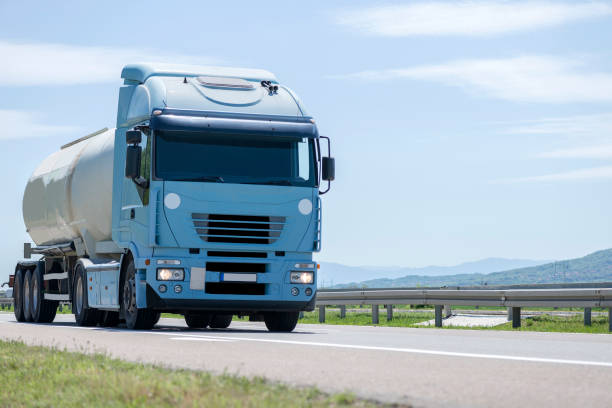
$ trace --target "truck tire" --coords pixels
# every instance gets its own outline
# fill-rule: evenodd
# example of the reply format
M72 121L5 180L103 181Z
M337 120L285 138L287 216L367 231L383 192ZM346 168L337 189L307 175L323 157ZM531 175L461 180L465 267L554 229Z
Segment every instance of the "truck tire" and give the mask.
M126 326L130 329L141 330L147 330L152 328L156 324L157 313L151 309L147 308L138 308L136 300L136 270L133 259L130 255L123 278L121 310L126 322Z
M202 329L207 327L211 321L211 315L208 313L186 313L184 316L186 324L189 328L196 329Z
M264 314L264 320L265 324L269 331L274 332L289 332L293 331L297 324L299 316L299 312L272 312Z
M212 318L209 325L210 328L220 329L224 329L229 327L232 321L233 315L229 314L215 314Z
M101 311L100 313L98 325L102 327L116 327L119 323L120 318L119 317L119 312L109 311Z
M28 269L25 274L23 280L23 292L22 290L23 296L22 301L23 305L24 321L28 322L32 322L31 307L31 289L30 291L31 283L31 277L32 275L31 270Z
M15 272L14 285L13 289L14 307L14 314L17 321L21 322L25 321L25 317L23 307L23 288L24 274L22 269L17 268Z
M59 301L53 301L44 299L44 281L42 272L38 266L32 272L30 289L31 293L30 296L31 304L30 308L31 310L32 320L37 323L50 323L55 319L56 314Z
M75 269L75 276L72 300L72 310L74 314L76 322L79 326L91 327L97 325L99 310L88 307L88 300L87 279L84 267L79 262Z

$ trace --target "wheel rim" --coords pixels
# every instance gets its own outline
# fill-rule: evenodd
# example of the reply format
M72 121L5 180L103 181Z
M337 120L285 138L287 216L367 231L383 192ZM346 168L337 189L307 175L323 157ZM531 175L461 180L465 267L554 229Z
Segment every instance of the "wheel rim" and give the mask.
M83 287L82 280L81 276L78 276L76 288L75 301L76 299L75 306L76 309L75 312L79 316L83 307Z
M132 315L136 312L135 281L134 276L130 276L126 281L124 285L123 296L123 300L124 308L127 314Z
M29 287L30 287L29 283L29 279L24 279L24 283L23 288L24 286L23 297L23 304L25 315L28 316L30 312L30 306L29 297L30 299L29 291Z
M37 311L38 303L38 297L39 299L38 292L38 279L33 278L32 289L32 315L36 315Z

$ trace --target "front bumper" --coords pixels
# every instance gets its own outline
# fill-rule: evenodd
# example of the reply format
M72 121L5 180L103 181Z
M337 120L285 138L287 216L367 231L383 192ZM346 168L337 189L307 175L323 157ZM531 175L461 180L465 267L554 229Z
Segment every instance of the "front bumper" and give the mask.
M287 253L279 257L272 251L264 258L207 256L201 255L174 256L170 254L148 258L148 266L145 258L136 260L141 293L146 300L146 306L162 311L217 310L251 313L269 311L294 311L313 310L316 293L316 267L312 269L315 277L313 284L295 284L290 282L290 274L297 264L312 264L311 253ZM180 265L172 265L184 269L184 281L163 281L157 279L157 269L166 265L158 265L157 260L170 259L180 261ZM205 270L204 286L194 288L192 284L192 267L200 271ZM226 281L224 276L247 274L256 279L249 283ZM230 269L232 273L220 271ZM232 292L237 286L240 290Z

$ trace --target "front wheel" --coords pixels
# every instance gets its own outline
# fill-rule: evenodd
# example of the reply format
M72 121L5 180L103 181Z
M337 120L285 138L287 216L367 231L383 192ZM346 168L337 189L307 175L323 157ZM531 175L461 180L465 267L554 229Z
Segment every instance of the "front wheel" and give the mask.
M211 321L211 315L208 313L186 313L184 316L187 326L192 329L202 329L207 327Z
M124 275L123 282L122 301L121 310L126 322L126 326L130 329L145 330L151 329L155 325L158 318L158 313L148 308L138 308L136 298L136 269L133 260L130 255Z
M214 315L209 324L210 328L220 329L224 329L229 327L232 321L233 315L229 314L218 314Z
M297 324L299 316L299 312L273 312L264 314L264 320L265 324L269 331L274 332L289 332L293 331Z

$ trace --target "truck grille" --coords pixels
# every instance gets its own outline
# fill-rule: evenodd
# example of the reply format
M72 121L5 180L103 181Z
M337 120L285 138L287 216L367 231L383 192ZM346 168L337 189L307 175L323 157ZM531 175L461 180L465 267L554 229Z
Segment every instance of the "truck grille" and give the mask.
M273 244L280 236L286 221L286 217L272 216L238 215L218 214L193 213L192 217L195 230L202 240L206 242L217 243L267 244Z

